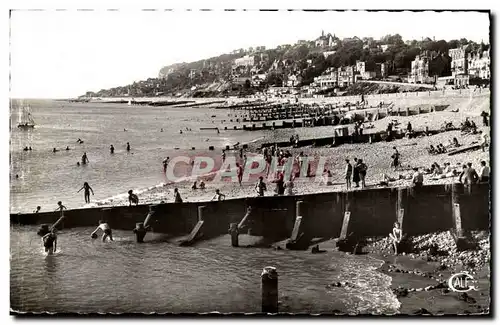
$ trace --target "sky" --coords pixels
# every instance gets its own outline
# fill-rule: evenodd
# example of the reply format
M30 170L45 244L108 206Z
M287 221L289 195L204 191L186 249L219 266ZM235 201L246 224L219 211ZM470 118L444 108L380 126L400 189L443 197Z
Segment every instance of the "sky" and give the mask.
M10 22L10 63L11 87L10 98L64 98L80 96L86 92L119 86L157 76L161 67L178 62L188 62L211 57L237 49L259 46L274 47L280 44L292 44L301 39L311 40L317 38L323 30L341 38L354 36L379 38L388 34L400 34L404 40L428 37L447 40L465 38L480 42L489 43L489 17L487 13L467 12L365 12L361 11L329 12L280 11L276 12L243 11L225 12L221 10L211 11L142 11L134 9L114 11L101 9L93 11L57 10L34 11L18 10L12 12Z

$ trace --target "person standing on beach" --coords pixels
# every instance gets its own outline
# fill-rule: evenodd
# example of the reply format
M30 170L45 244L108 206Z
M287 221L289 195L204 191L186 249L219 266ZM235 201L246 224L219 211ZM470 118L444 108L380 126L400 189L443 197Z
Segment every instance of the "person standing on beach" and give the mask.
M415 187L422 187L423 185L423 175L419 170L418 168L414 168L414 173L412 177L412 182Z
M137 207L139 200L138 195L134 194L132 190L129 190L128 192L129 196L128 198L129 202L129 206L133 205L131 204L134 203Z
M395 145L393 148L394 151L392 157L391 155L392 160L391 167L394 167L395 172L400 164L399 160L400 156L400 154L397 149Z
M88 157L87 156L85 151L84 154L83 154L81 159L82 165L86 165L89 161Z
M214 197L210 200L213 201L221 201L225 200L225 195L221 193L219 189L216 189Z
M129 142L127 142L126 149L129 153L130 150L130 146Z
M472 166L472 163L468 163L467 166L468 167L465 172L465 184L474 184L478 182L479 181L479 177L476 171Z
M489 182L490 168L487 166L485 161L482 161L480 162L481 166L479 170L479 182Z
M345 172L346 186L348 191L351 187L351 179L353 171L353 167L350 163L348 159L346 159L346 167Z
M359 163L357 158L354 158L353 175L353 177L352 181L357 185L354 187L358 188L359 186L360 179L359 170Z
M365 178L366 180L367 168L368 168L366 164L364 163L362 159L359 159L358 162L359 177L360 177L362 189L363 189L366 187Z
M183 201L178 190L178 188L175 188L174 191L174 202L177 203L182 203Z
M237 163L236 164L237 170L237 174L239 185L242 186L243 170L243 168L241 164Z
M84 190L84 195L85 203L90 203L90 193L91 191L93 196L94 194L93 190L87 182L84 182L83 186L82 187L77 193L78 193L82 190Z
M222 162L224 162L226 158L226 154L224 149L222 152Z
M266 185L263 180L263 178L264 177L260 176L258 181L255 187L260 197L264 196L264 192L268 190L267 189Z
M113 154L114 152L114 147L111 143L110 148L110 153Z

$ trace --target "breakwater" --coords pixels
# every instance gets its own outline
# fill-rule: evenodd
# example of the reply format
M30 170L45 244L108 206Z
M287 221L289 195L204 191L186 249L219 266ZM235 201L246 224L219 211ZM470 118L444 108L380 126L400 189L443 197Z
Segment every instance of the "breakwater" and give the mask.
M347 111L339 109L331 112L331 115L319 115L302 113L297 115L292 112L287 115L259 116L248 118L235 118L222 121L221 123L227 122L234 123L256 122L269 121L274 120L280 116L284 119L280 123L275 122L256 124L258 123L240 125L224 126L224 130L233 130L256 131L267 130L286 129L304 127L327 126L347 125L352 124L357 121L371 122L388 117L411 116L430 113L444 110L450 105L427 105L418 105L403 108L399 107L396 108L391 105L384 108L366 108L361 110L353 111L347 110Z
M347 192L335 192L295 196L265 197L241 199L231 199L219 202L171 203L152 205L125 206L68 210L59 226L65 228L97 226L99 220L105 219L112 228L132 231L140 221L152 227L155 232L163 233L173 236L188 236L182 243L191 245L200 240L227 234L230 227L240 232L244 231L276 242L287 238L308 243L314 238L341 238L354 233L357 237L372 236L386 236L392 229L393 222L398 221L402 224L403 232L408 235L416 235L452 229L459 239L468 231L477 229L486 230L490 228L490 184L474 184L467 186L460 184L447 185L431 185L418 188L378 188ZM54 223L61 216L56 212L33 214L10 214L10 224L30 225Z

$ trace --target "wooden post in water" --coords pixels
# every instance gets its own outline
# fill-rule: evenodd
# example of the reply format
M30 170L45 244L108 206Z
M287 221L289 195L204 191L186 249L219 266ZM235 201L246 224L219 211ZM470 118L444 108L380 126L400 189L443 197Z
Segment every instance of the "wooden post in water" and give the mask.
M231 237L231 243L232 247L237 247L239 246L238 235L239 235L238 228L238 224L236 223L230 223L230 229L229 229Z
M261 274L262 294L262 313L278 313L278 274L276 268L268 266L264 268Z

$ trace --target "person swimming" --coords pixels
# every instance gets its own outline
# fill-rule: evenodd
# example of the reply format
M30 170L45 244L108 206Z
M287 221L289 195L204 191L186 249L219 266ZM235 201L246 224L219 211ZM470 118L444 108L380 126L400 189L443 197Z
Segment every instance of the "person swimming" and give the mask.
M49 255L51 255L56 252L57 244L57 240L56 229L52 228L50 232L45 235L41 238L44 248L45 252Z
M22 150L24 151L28 151L29 150L28 147L26 147Z
M110 153L113 154L114 152L114 146L112 145L110 145Z
M96 229L91 235L91 238L95 239L96 237L97 239L97 232L101 229L103 232L102 241L105 242L108 237L111 240L109 241L114 241L112 237L112 231L110 227L107 222L103 221L104 220L99 220L99 225Z
M55 153L59 151L60 150L58 150L55 148L53 148L53 153Z
M77 166L80 166L80 162L77 162Z
M137 195L132 192L134 191L130 190L128 191L129 197L128 196L129 202L129 206L133 205L131 204L134 203L137 207L139 200L139 199Z
M85 142L83 141L79 138L77 141L77 143L82 144Z
M84 182L83 186L82 187L77 193L78 193L82 190L84 190L84 195L85 203L90 203L90 193L91 191L93 196L94 194L93 190L87 182Z
M69 146L67 146L65 150L68 151L70 150Z
M89 161L88 157L87 156L85 151L84 154L82 156L81 161L82 165L86 165Z
M41 206L37 206L36 210L32 212L36 214L40 212L41 208Z
M32 151L31 145L29 148L29 151Z

